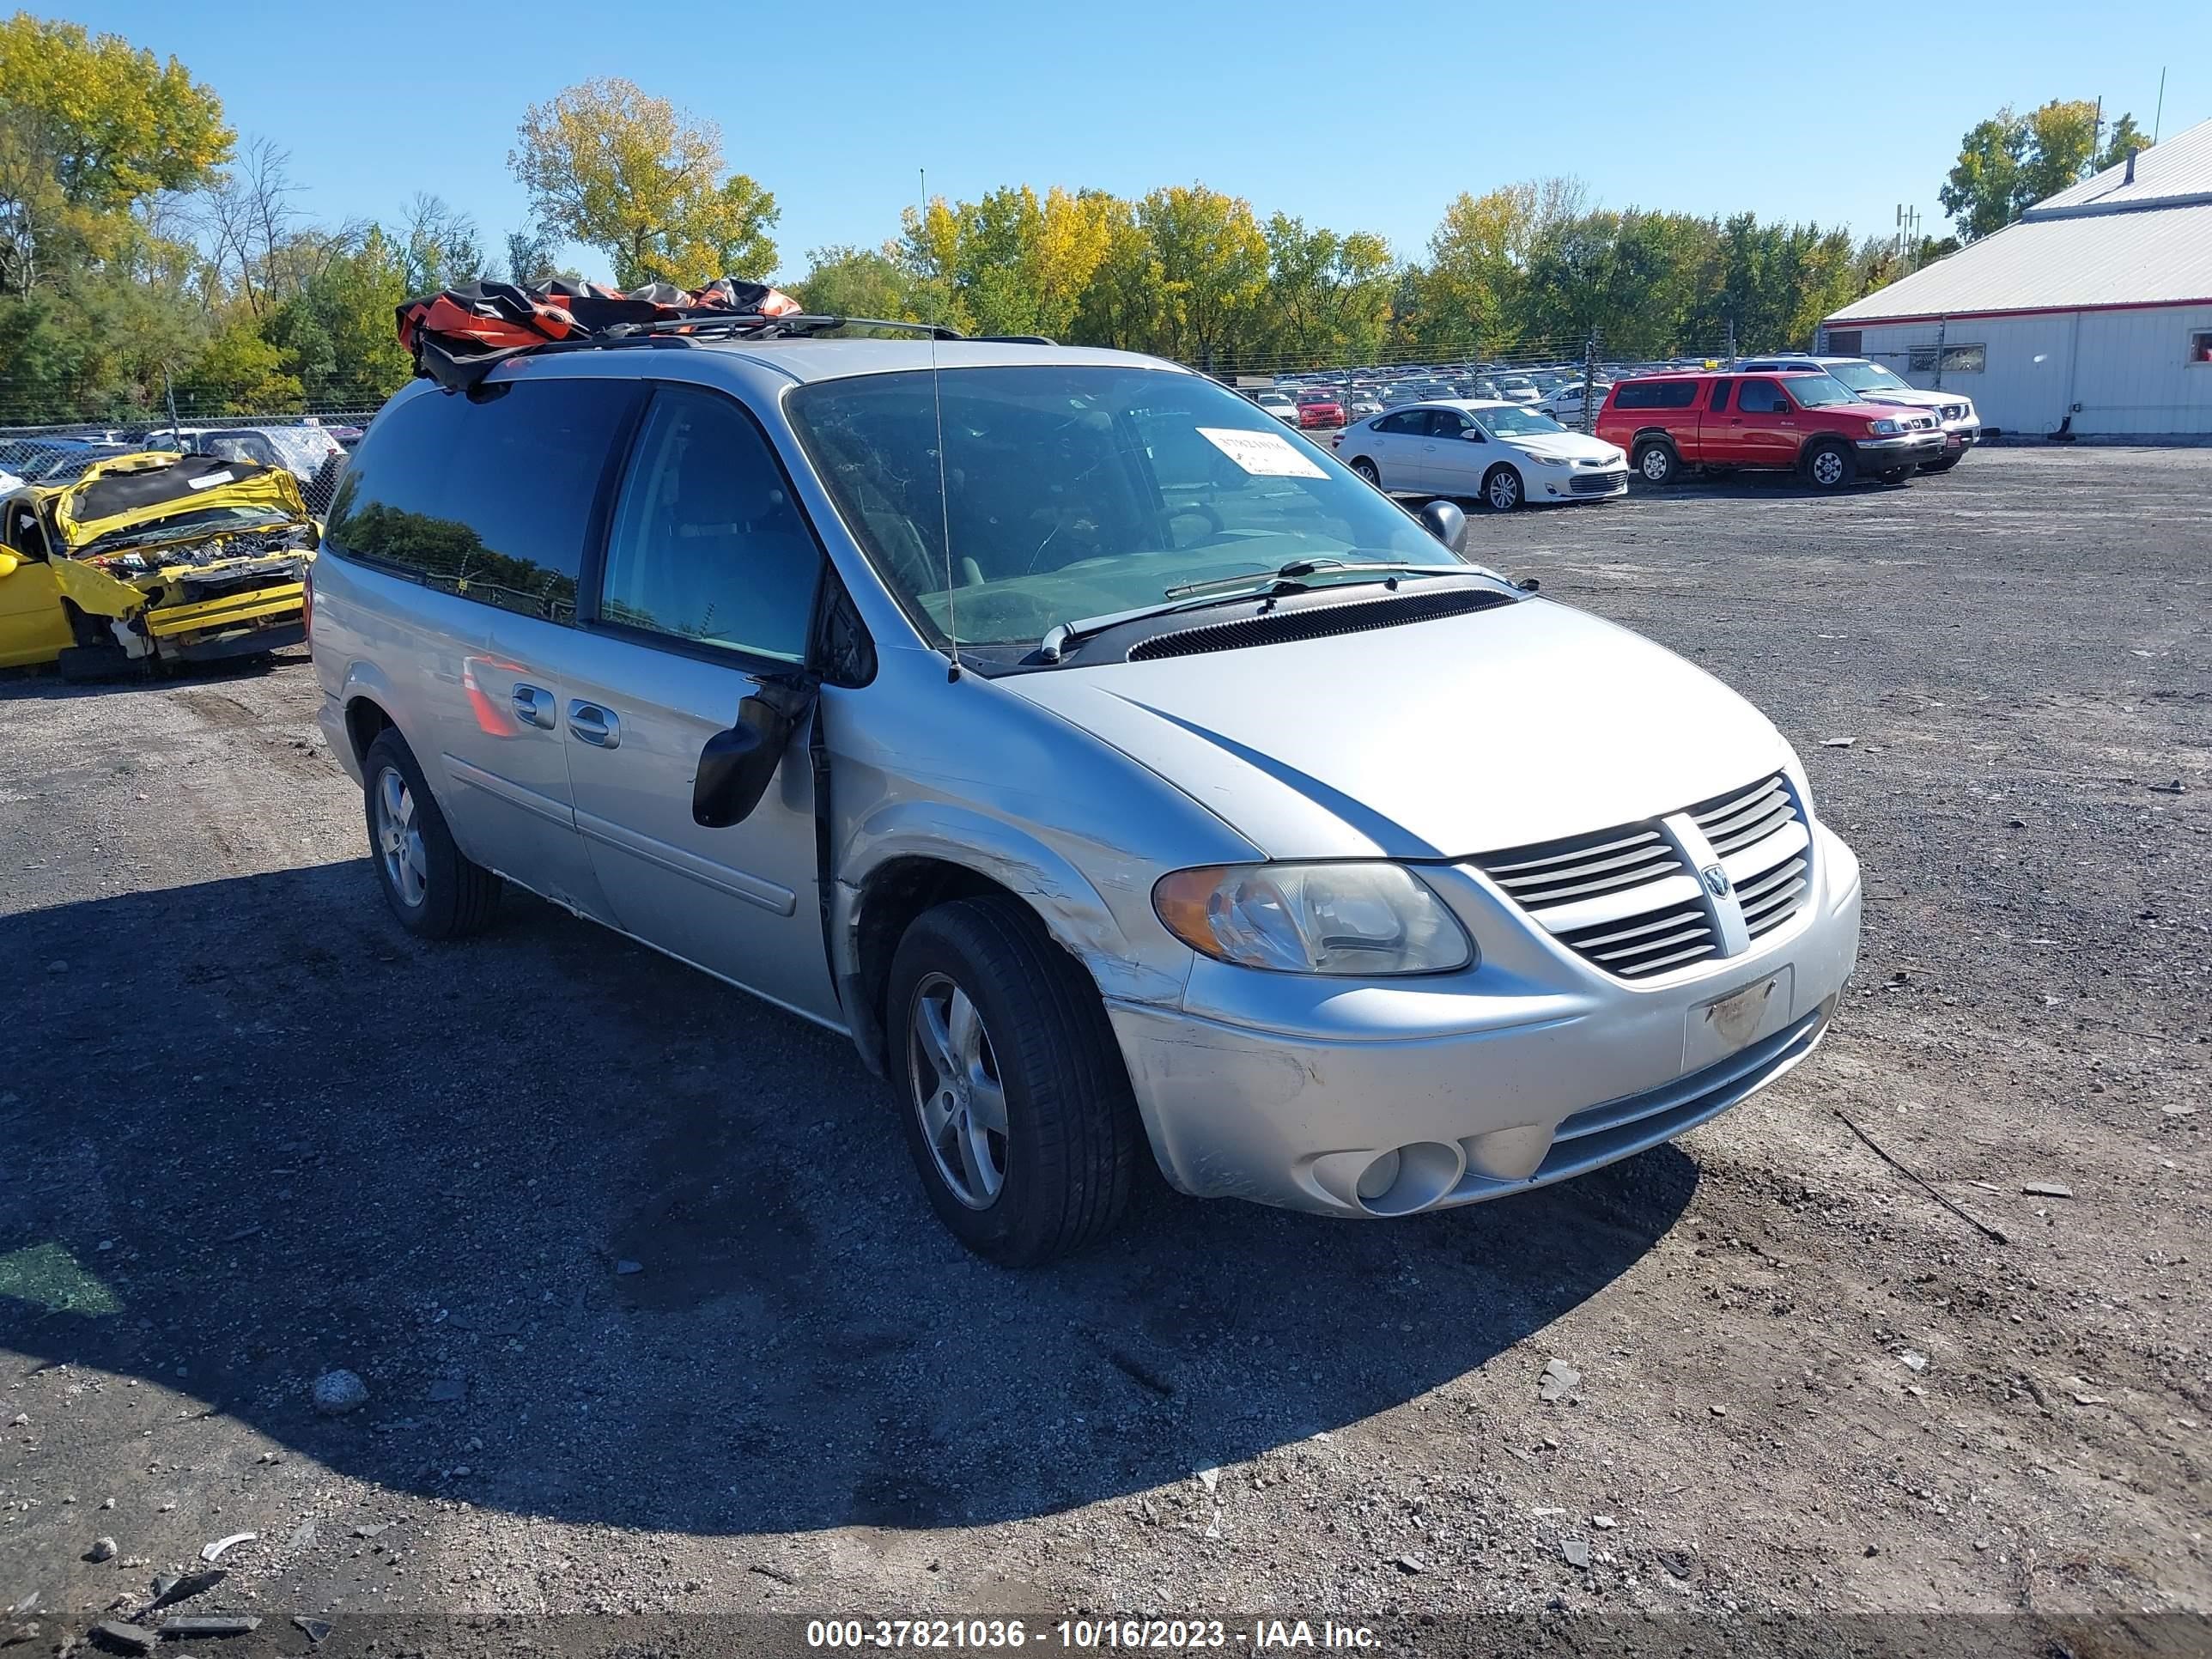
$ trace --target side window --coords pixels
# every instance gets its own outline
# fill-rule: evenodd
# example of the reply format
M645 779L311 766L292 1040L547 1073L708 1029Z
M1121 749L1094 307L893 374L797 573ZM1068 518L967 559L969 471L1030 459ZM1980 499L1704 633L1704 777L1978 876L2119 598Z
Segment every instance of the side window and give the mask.
M1738 411L1746 414L1785 412L1790 407L1777 383L1765 380L1747 380L1741 383L1737 398Z
M381 415L345 471L329 515L325 546L447 592L520 613L563 622L573 621L586 534L605 463L639 393L635 383L623 380L545 380L496 384L477 399L454 393L425 392Z
M1618 410L1642 410L1656 406L1654 396L1655 387L1649 384L1631 381L1620 385L1614 397L1614 407Z
M793 662L805 660L823 561L764 439L749 418L726 398L698 390L662 387L647 412L614 512L599 611L603 621Z
M1724 379L1715 382L1709 406L1713 412L1719 412L1725 410L1728 405L1729 395L1734 382Z
M1416 415L1402 411L1387 416L1375 423L1375 429L1381 433L1401 435L1411 434L1415 429Z
M4 543L7 548L32 561L42 560L47 556L47 543L34 507L27 501L11 502L5 510Z

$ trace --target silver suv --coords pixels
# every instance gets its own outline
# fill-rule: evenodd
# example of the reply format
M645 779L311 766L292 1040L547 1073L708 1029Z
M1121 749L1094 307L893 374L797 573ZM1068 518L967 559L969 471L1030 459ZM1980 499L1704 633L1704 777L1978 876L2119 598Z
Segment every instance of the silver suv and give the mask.
M1824 1033L1856 958L1857 861L1819 819L1799 761L1765 718L1706 672L1601 619L1544 599L1459 556L1456 508L1408 513L1245 399L1200 375L1133 355L1009 343L729 336L707 331L515 356L465 394L416 383L381 412L343 477L314 574L311 633L329 741L362 784L374 871L400 924L433 939L483 928L511 883L836 1030L892 1084L929 1201L966 1244L1002 1262L1045 1261L1109 1227L1148 1160L1177 1188L1346 1216L1396 1216L1508 1194L1610 1163L1711 1118L1802 1060Z

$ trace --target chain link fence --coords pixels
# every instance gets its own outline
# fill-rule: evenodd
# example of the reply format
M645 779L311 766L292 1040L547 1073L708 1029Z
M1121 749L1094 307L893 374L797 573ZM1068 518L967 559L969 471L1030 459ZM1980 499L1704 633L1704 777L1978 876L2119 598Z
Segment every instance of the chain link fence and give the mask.
M87 422L0 427L0 488L13 489L21 484L55 486L73 483L96 460L145 451L205 453L286 468L297 478L310 510L318 519L326 514L347 455L375 412L372 407L331 407L308 414L230 415L122 424Z
M1300 426L1327 428L1370 416L1400 404L1446 398L1498 400L1534 406L1570 428L1589 433L1613 381L1642 374L1726 368L1740 355L1734 341L1726 339L1659 356L1637 356L1609 352L1600 337L1585 335L1491 343L1482 350L1433 346L1387 350L1353 360L1340 355L1284 353L1241 357L1232 370L1210 367L1203 357L1188 363L1249 395L1276 392L1300 404Z

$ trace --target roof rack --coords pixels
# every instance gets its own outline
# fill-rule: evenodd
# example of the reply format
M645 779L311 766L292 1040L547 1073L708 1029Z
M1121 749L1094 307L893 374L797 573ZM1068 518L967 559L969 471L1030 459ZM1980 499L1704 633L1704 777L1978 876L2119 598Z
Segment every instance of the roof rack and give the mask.
M601 337L616 339L640 335L696 336L704 334L738 335L754 339L810 337L848 326L881 328L913 332L941 340L959 340L968 337L945 325L886 319L805 313L734 313L718 314L696 313L611 327Z

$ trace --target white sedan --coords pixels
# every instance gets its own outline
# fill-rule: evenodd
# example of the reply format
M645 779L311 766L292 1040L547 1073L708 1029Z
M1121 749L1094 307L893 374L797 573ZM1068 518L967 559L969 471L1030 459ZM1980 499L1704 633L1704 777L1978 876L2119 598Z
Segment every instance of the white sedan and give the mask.
M1333 440L1337 452L1353 471L1385 493L1480 498L1498 511L1511 511L1528 503L1606 499L1626 495L1629 485L1626 454L1617 445L1569 431L1537 410L1500 400L1440 400L1405 406L1347 427Z
M1579 420L1584 412L1584 388L1580 380L1561 384L1536 406L1543 412L1563 424ZM1601 407L1610 389L1609 382L1600 381L1593 385L1588 402L1591 411Z
M1261 409L1294 427L1299 424L1297 405L1289 396L1279 392L1262 391L1253 395L1253 401Z

